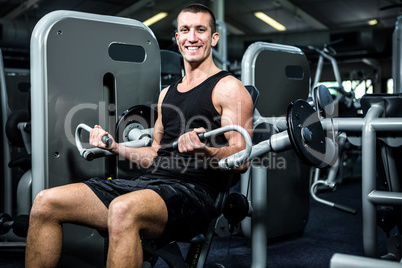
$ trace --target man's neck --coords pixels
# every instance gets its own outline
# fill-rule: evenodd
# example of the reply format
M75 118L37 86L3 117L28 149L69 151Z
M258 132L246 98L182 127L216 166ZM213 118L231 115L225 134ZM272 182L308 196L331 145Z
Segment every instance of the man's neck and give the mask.
M215 64L200 66L195 67L188 64L190 66L186 66L185 70L186 72L185 76L179 86L179 91L184 92L190 90L196 86L200 84L208 78L219 72L220 70L219 68L215 66Z

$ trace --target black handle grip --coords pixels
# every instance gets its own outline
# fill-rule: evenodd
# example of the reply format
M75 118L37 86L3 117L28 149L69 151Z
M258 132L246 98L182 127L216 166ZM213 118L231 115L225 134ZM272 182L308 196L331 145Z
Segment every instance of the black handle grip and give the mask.
M113 141L110 137L107 136L109 135L104 135L101 139L101 141L107 146L105 147L110 147Z
M202 142L206 141L205 132L204 132L197 134L201 142Z
M357 214L357 211L355 209L342 205L338 204L334 204L333 208L334 206L334 208L339 210L350 214L355 215Z
M88 160L86 161L91 161L95 158L95 154L94 153L89 151L85 151L83 155L82 155L84 159Z
M199 133L197 134L201 142L203 142L206 140L205 136L205 132L201 132L203 133ZM177 149L178 147L178 141L174 141L172 145L173 149Z

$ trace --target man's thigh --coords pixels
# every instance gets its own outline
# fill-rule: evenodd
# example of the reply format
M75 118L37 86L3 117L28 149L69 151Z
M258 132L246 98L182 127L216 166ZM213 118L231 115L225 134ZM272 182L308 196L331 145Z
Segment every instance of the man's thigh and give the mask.
M152 189L143 189L121 195L115 198L111 203L109 207L110 210L109 217L121 218L125 220L129 220L131 222L135 222L143 236L149 238L157 238L164 232L168 219L168 212L166 204L160 195ZM123 213L113 213L117 209L122 208Z
M102 230L107 230L107 221L108 209L88 186L83 183L75 183L52 188L50 188L41 192L37 198L41 200L39 204L47 209L49 214L51 213L50 217L62 223L75 223L92 227Z
M167 239L187 239L205 230L209 222L214 215L214 201L202 188L198 187L191 183L185 183L172 179L154 179L145 177L141 177L133 180L126 180L118 179L107 181L95 178L86 182L107 207L115 199L119 199L123 200L126 196L133 200L129 206L136 209L147 208L144 212L150 213L157 210L149 210L149 206L158 204L159 209L166 207L168 217L165 230ZM164 220L155 222L164 224ZM149 190L156 192L150 195ZM155 215L149 214L150 219ZM148 191L142 192L144 189L148 189ZM140 194L136 193L138 190Z

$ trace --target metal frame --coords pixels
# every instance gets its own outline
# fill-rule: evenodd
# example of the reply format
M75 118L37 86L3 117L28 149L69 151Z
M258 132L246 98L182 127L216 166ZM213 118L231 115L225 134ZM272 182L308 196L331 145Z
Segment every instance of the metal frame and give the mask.
M378 267L385 268L401 268L402 266L402 262L395 262L364 257L348 255L344 254L336 253L331 259L330 264L330 268L380 268Z
M398 132L402 131L402 118L382 118L385 111L385 107L383 102L373 103L364 118L334 118L333 123L337 130L344 131L357 132L361 132L362 158L362 192L363 244L365 255L372 258L379 258L377 247L377 242L376 205L402 205L402 192L398 192L380 191L376 189L376 145L378 132ZM402 264L381 260L376 260L367 258L350 256L342 254L335 254L331 261L331 268L344 267L378 267L379 262L381 267L402 267ZM400 145L402 137L398 136L395 140L388 141L387 139L383 139L385 143L391 146L396 146ZM323 119L323 125L331 129L331 123L329 119ZM345 263L350 263L346 266Z
M11 107L9 103L9 95L7 91L6 78L7 73L29 74L29 70L23 69L5 68L4 66L2 53L0 48L0 82L1 98L0 96L1 104L1 120L2 124L1 127L3 135L2 136L2 156L3 166L2 166L3 192L1 196L4 202L4 207L0 208L3 212L9 215L13 215L13 196L16 194L17 198L17 202L16 215L25 214L29 213L29 210L31 206L31 196L30 192L31 180L30 171L27 172L20 178L13 177L12 169L8 167L8 165L12 159L11 157L13 148L8 139L6 133L6 124L9 117L12 113ZM9 232L0 236L1 241L0 243L0 247L10 248L19 247L25 247L25 238L17 237L13 232ZM19 179L17 192L18 193L13 193L13 183L17 183L17 179ZM20 126L26 123L20 123L18 127L23 135L27 135ZM30 153L30 149L29 144L24 144L28 154Z
M228 61L227 58L227 31L226 24L222 21L217 19L216 24L217 24L220 35L219 41L218 44L218 49L217 51L214 47L212 51L214 57L221 65L221 69L226 70L227 70Z
M402 131L402 118L380 118L384 112L384 104L380 103L376 103L371 106L364 118L333 118L333 124L337 130L342 131L361 132L362 154L362 197L363 219L363 242L365 254L370 257L379 257L377 252L376 223L376 205L384 204L393 205L391 204L402 205L402 193L398 192L389 192L376 190L376 146L377 132L398 132ZM331 129L331 124L330 119L323 119L323 126Z
M249 168L247 172L241 175L241 192L247 195L248 181L251 172L252 179L250 200L253 208L252 219L247 218L241 222L243 232L247 237L251 237L252 257L251 255L252 262L251 267L266 267L267 259L267 227L266 222L267 206L266 202L267 190L267 169L264 167L258 167L254 166ZM277 51L300 56L304 56L302 50L296 47L284 45L262 42L256 42L249 47L243 56L241 68L241 79L243 84L256 86L262 95L264 89L258 88L255 77L256 71L256 61L260 54L265 51ZM263 118L257 110L259 105L254 112L254 121L260 121L271 120L268 118ZM308 98L309 82L306 85L306 94L304 98ZM264 101L260 96L259 104L264 106Z
M304 55L303 51L296 47L290 46L271 43L261 42L256 42L249 47L243 56L242 63L242 74L241 79L244 85L255 85L255 66L258 55L262 52L266 50L277 51L294 54L300 55Z
M3 164L2 177L4 181L4 189L2 197L4 200L4 212L11 215L12 209L12 184L11 179L12 181L11 169L8 168L8 164L11 160L9 143L6 134L5 136L6 123L9 115L11 111L8 104L8 100L6 84L5 77L5 73L2 52L0 48L0 74L1 106L1 113L2 117L1 120L2 124L1 128L3 135L2 134L3 153L2 151Z

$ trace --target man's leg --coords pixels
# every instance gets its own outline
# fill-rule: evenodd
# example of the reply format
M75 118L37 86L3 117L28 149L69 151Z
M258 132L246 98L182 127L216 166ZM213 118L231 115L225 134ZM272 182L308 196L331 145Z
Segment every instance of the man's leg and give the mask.
M150 238L158 238L164 231L168 218L168 214L166 205L162 198L152 190L146 189L130 193L120 196L113 200L109 207L108 225L109 233L109 247L107 267L142 267L143 258L142 253L141 237Z
M38 194L31 209L26 251L26 267L56 267L61 254L62 236L62 228L61 224L67 222L72 223L76 223L93 227L99 229L107 230L107 219L108 211L106 207L88 186L82 183L77 183L49 189L43 191Z

